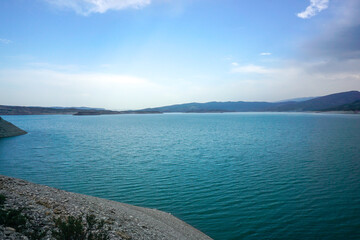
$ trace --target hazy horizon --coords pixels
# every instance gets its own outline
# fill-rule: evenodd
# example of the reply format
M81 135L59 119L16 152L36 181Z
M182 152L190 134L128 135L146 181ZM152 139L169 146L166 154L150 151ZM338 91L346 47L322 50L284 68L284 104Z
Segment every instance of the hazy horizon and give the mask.
M26 105L23 104L19 105L7 105L9 106L32 107L36 107L55 108L86 108L103 109L117 111L139 110L143 110L145 108L133 109L120 109L122 108L114 109L107 109L102 107L82 106L47 106L35 105L37 106L31 105ZM284 102L291 101L300 102L309 100L320 97L324 97L322 96L310 96L306 97L294 98L288 99L284 99L277 101L264 101L256 100L252 101L253 102L267 102L271 103ZM216 101L196 102L187 102L171 104L172 105L179 105L195 103L200 103L219 102L251 102L251 101L233 100L235 101ZM152 106L148 108L155 108L159 107L170 106L171 105L165 105L161 106ZM349 90L352 91L358 91L356 90ZM332 94L336 94L338 93L334 93ZM4 105L2 104L0 104L0 105Z
M326 95L344 91L359 90L360 82L360 2L356 0L304 0L294 1L278 0L274 1L260 0L249 1L181 0L77 0L45 0L29 1L13 0L0 2L0 86L2 90L0 105L81 107L80 106L121 110L138 109L193 102L228 101L263 101L274 102L287 99Z

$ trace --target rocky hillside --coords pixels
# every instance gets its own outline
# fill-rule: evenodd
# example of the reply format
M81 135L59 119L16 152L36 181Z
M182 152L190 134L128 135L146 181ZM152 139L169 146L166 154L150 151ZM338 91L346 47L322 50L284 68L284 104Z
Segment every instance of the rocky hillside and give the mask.
M5 120L0 117L0 138L5 137L9 137L21 135L26 134L27 132L17 127L11 123Z
M45 186L35 184L22 180L8 177L0 175L0 208L0 239L108 239L140 240L144 239L153 240L161 239L166 240L209 240L211 238L168 213L153 209L144 208L84 195L68 192ZM79 236L83 237L74 237L75 233ZM91 233L92 238L89 237Z

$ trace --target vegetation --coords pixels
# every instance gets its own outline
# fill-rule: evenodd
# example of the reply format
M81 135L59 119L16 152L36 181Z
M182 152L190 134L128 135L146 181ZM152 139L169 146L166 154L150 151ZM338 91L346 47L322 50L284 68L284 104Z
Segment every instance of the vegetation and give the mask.
M104 221L102 220L100 221L96 219L94 215L87 215L85 219L87 224L83 225L83 220L82 216L77 217L69 216L64 222L61 218L55 219L55 225L57 229L53 230L52 234L55 239L60 240L108 240L109 238L108 231L110 230L104 228Z
M333 108L332 108L326 110L333 111L348 111L359 112L360 110L360 100L354 102L353 103L347 104L346 104Z
M201 113L206 112L272 112L301 111L321 111L346 104L349 104L360 99L360 92L356 91L351 91L347 92L344 92L313 98L309 100L305 98L305 101L296 102L296 101L267 102L246 102L242 101L236 102L219 102L197 103L180 104L174 105L155 108L149 108L144 110L150 111L171 112L197 112Z
M0 209L2 209L5 202L6 198L4 195L0 194Z
M52 236L57 240L108 240L109 236L108 232L110 229L104 227L105 223L103 220L97 220L94 215L87 215L85 218L85 224L83 224L83 217L81 216L78 217L70 216L64 221L60 218L54 219L55 227L52 231ZM7 227L11 227L15 229L19 232L27 236L31 240L37 240L45 238L47 234L47 230L45 230L41 227L33 224L26 215L21 212L25 209L4 209L4 205L6 201L6 197L0 194L0 225Z
M25 217L22 213L22 209L9 209L5 210L4 208L4 204L6 200L6 198L4 195L0 195L0 225L11 227L17 230L18 231L22 231L25 227L27 220L26 215Z

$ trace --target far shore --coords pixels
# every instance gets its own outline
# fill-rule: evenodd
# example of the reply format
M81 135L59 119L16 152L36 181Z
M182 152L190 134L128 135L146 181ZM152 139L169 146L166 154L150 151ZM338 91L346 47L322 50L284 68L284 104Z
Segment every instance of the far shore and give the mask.
M222 114L231 113L235 114L246 113L270 113L293 114L299 114L303 113L318 114L340 114L359 115L360 111L202 111L196 112L198 111L194 111L192 112L143 112L145 113L139 112L131 112L113 113L109 114L93 113L54 113L32 114L0 114L0 116L45 116L49 115L54 116L58 115L63 116L67 115L70 116L82 116L80 117L89 116L93 116L116 115L150 115L157 114L155 115L162 114Z

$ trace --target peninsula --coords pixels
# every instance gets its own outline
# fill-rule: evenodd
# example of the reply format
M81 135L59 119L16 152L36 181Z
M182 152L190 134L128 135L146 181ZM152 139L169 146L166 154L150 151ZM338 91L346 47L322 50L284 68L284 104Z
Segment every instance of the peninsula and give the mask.
M11 123L5 120L0 117L0 138L7 137L17 136L22 135L27 133L27 132L17 127Z

